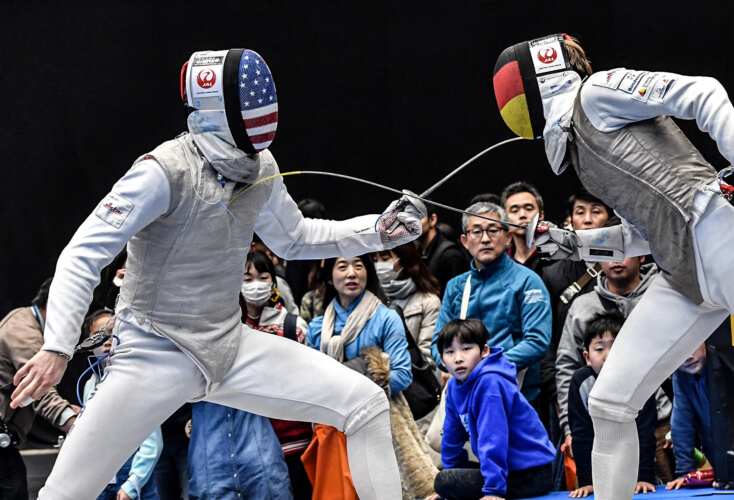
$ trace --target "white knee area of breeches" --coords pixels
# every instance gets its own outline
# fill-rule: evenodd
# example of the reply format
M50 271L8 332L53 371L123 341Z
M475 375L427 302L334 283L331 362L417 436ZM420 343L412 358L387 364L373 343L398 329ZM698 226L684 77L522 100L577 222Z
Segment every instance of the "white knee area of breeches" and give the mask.
M358 430L377 415L385 411L389 411L389 402L386 395L382 389L374 383L370 383L369 386L365 384L366 387L370 387L370 393L367 394L368 399L347 417L345 423L343 432L348 436L352 434Z
M639 445L637 429L635 419L637 412L625 406L606 403L589 398L589 412L592 417L595 435L592 454L592 470L595 499L600 500L621 500L632 499L637 481L639 458Z

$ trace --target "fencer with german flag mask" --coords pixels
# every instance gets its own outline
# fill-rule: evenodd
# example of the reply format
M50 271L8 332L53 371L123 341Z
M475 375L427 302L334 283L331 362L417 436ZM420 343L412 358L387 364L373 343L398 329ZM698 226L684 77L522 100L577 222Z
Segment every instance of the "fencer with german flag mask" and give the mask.
M89 499L97 497L117 470L151 432L184 402L204 400L275 418L322 423L337 427L347 435L347 453L355 487L361 499L401 499L401 485L391 437L387 399L382 389L358 373L313 350L283 338L258 332L242 324L238 298L253 231L277 254L286 259L318 259L386 250L420 236L420 212L411 204L384 217L368 215L339 222L304 218L279 177L258 184L227 205L241 191L260 179L279 173L277 164L267 148L276 132L278 104L271 73L261 56L249 49L193 53L182 72L182 94L187 110L188 131L139 158L80 227L59 258L49 299L43 349L16 374L12 405L28 404L60 380L73 349L101 270L127 245L126 273L116 310L114 351L104 377L75 424L39 497L43 499ZM104 453L96 453L100 443L107 443Z
M619 262L625 257L651 253L662 269L624 325L589 397L589 411L594 422L593 479L595 498L603 500L631 499L635 489L638 455L638 440L634 418L660 384L695 351L734 309L734 269L728 256L734 245L734 208L720 195L732 192L670 118L692 119L715 140L722 155L734 164L734 109L723 86L713 78L688 76L662 71L642 71L619 68L594 73L579 44L566 35L557 34L513 45L501 53L494 72L495 93L502 117L514 132L529 139L544 139L548 161L558 175L571 163L586 189L609 205L625 220L622 226L575 232L545 227L535 234L535 243L549 257Z

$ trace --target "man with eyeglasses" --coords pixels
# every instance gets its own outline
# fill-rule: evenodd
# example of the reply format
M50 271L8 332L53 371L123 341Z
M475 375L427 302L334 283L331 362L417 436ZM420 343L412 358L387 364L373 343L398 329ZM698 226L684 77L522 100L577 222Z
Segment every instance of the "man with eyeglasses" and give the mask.
M436 345L438 334L445 324L456 318L476 318L482 321L490 333L489 346L502 347L508 360L516 365L522 392L531 403L537 398L540 391L539 363L547 352L551 336L551 311L549 293L538 275L529 269L515 262L507 255L506 250L511 237L505 224L508 220L505 210L493 203L479 202L468 207L466 211L502 221L494 222L475 216L463 215L461 242L472 256L471 269L449 281L446 288L431 347L434 359L439 367L444 370Z

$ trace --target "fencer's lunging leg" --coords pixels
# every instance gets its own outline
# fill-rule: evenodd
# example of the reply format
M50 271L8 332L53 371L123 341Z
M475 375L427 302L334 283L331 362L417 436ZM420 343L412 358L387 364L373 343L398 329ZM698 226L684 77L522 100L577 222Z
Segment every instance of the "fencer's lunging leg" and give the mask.
M635 419L636 415L632 412L622 415L616 415L612 420L599 401L589 398L589 412L593 421L595 435L592 453L592 472L595 497L601 500L617 500L631 498L636 486L639 462L639 444L638 435Z
M401 486L397 463L393 448L389 414L389 409L375 415L355 432L347 435L347 450L350 470L354 484L360 499L385 499L390 498L401 491Z

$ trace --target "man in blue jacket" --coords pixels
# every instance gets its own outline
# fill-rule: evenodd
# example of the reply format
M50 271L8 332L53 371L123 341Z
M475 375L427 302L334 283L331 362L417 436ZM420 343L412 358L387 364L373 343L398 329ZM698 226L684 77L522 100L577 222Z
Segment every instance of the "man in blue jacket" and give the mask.
M491 334L487 345L504 348L506 358L516 366L518 373L518 381L526 398L532 402L538 397L540 390L539 363L547 353L550 342L552 322L549 294L541 279L537 274L512 260L505 252L510 238L507 226L478 217L463 215L462 228L461 242L472 256L471 270L449 281L437 320L431 348L434 360L438 366L445 370L436 344L439 332L452 319L478 318ZM493 203L479 202L468 207L466 211L508 222L505 210Z

